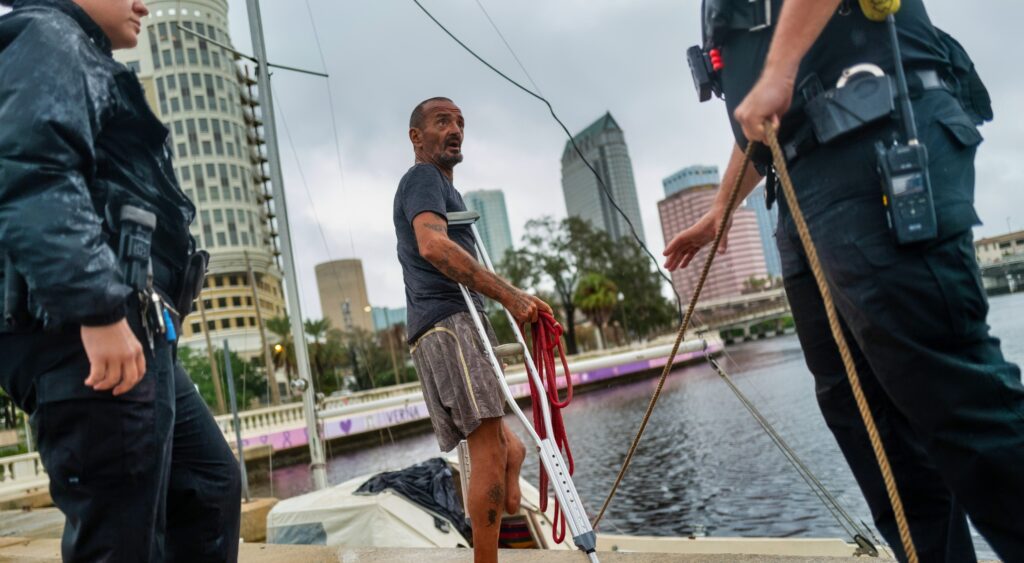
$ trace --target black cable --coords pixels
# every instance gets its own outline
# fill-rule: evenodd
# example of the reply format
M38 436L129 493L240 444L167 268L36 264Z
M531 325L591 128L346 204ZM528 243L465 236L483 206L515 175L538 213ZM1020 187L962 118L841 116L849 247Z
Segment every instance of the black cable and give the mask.
M426 15L452 39L467 52L488 68L522 91L545 104L553 118L565 133L571 145L584 164L593 174L602 190L613 207L626 222L635 241L655 265L657 273L667 282L676 298L677 310L682 323L683 316L682 301L671 280L661 269L657 259L650 251L639 236L634 226L629 218L616 202L610 190L594 167L589 162L576 143L572 134L557 115L550 102L543 96L527 88L501 71L475 52L450 31L421 4L419 0L412 0Z

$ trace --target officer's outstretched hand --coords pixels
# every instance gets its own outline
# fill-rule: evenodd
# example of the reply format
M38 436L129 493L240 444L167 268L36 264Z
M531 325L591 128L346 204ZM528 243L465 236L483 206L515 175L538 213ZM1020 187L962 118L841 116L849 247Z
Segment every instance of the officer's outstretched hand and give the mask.
M141 380L146 371L146 363L143 348L125 319L115 323L103 326L81 327L81 339L90 363L90 373L84 384L99 392L112 389L115 396L128 392Z
M766 121L772 122L777 129L781 118L788 110L792 102L794 79L786 73L774 72L766 68L761 77L734 112L734 117L741 126L745 137L752 142L763 142L765 134L764 125Z
M702 248L713 241L721 224L724 213L719 208L712 208L693 225L682 231L671 240L662 254L667 257L663 267L672 272L678 268L685 268ZM725 254L727 250L728 231L731 226L731 218L729 225L727 225L718 249L718 254Z

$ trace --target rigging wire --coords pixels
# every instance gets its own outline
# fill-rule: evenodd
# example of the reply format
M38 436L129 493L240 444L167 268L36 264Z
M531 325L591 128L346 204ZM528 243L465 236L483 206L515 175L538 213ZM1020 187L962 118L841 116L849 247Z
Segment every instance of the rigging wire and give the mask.
M594 175L605 195L618 213L625 219L635 240L655 265L659 275L669 283L675 295L680 315L682 315L681 298L671 281L662 271L653 255L639 237L631 221L617 203L599 174L584 156L571 133L557 115L552 105L543 95L541 90L480 0L474 0L494 30L534 89L528 89L485 60L450 31L417 0L412 1L443 31L461 47L485 66L525 93L544 103L551 115L565 133L577 154ZM743 405L764 430L842 528L853 538L874 535L867 526L859 527L834 496L804 463L768 420L734 383L728 375L710 355L708 359L713 368L725 381ZM734 365L740 365L723 347L723 353L727 361ZM694 314L700 322L701 314ZM760 394L760 390L755 387L755 391Z
M534 80L509 42L501 31L480 0L475 0L476 3L521 70L530 82L538 94L542 94L541 90ZM732 366L739 367L740 365L728 351L724 346L722 352L726 359ZM693 315L695 321L705 326L709 326L701 313L695 310ZM759 386L753 385L755 392L763 403L768 403L758 387ZM777 413L773 412L775 419L784 420Z
M551 103L542 95L524 86L494 66L473 50L449 30L423 6L419 0L412 0L437 26L466 51L484 65L514 86L544 104L553 118L565 133L572 147L585 166L592 172L604 194L613 207L624 220L636 242L654 264L658 275L669 284L676 298L677 310L681 320L683 316L681 297L675 289L670 278L666 275L659 265L658 261L641 239L632 222L616 201L608 187L598 172L584 155L572 134L556 113Z
M310 207L329 261L334 261L322 224L317 213L315 204L305 177L299 155L292 138L282 104L280 96L276 105L277 114L281 119L282 128L294 157L301 184L310 203ZM332 275L337 284L339 291L342 291L340 277L336 274ZM329 440L323 440L327 446L327 459L331 459L331 455ZM385 445L383 435L380 436L380 446ZM366 369L369 373L370 365L367 363ZM271 92L273 92L273 87L271 82ZM349 345L354 346L350 341ZM370 375L372 381L372 372Z
M776 430L770 421L766 419L756 406L736 385L731 377L709 353L705 351L706 358L713 369L725 382L770 438L786 459L793 467L839 524L853 539L859 536L867 538L869 533L859 527L852 517L841 505L838 500L816 476L793 449Z
M325 80L329 111L331 118L336 159L338 169L339 179L343 195L347 195L347 184L344 179L343 167L342 162L338 127L331 86L331 81L329 75ZM328 74L326 60L323 51L318 31L309 0L305 0L306 7L320 59L324 73ZM354 259L357 256L351 222L348 223L348 230L351 254Z

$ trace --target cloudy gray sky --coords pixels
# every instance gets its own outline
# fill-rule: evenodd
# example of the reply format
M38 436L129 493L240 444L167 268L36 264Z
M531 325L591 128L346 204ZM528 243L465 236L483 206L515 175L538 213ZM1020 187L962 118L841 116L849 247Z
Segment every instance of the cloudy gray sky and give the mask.
M324 80L278 71L274 87L279 122L286 121L296 148L281 134L283 164L293 224L304 312L320 316L312 266L324 260L354 256L363 259L370 299L376 305L403 306L404 296L391 219L393 194L398 180L413 160L405 129L410 108L422 99L436 95L450 96L463 108L467 121L465 160L456 170L456 186L461 190L504 189L515 241L527 220L543 214L566 215L560 184L560 155L566 139L541 104L508 85L456 46L409 0L350 1L312 0L306 2L273 0L261 3L270 60L311 69L323 69L311 25L310 10L320 35L338 123L342 174L338 168ZM721 102L697 103L684 56L685 48L699 41L698 1L530 0L480 0L569 128L576 132L609 109L624 129L632 161L647 239L655 253L663 247L655 202L663 197L661 178L696 162L724 165L732 141ZM1019 70L1024 46L1009 40L1024 20L1024 5L1008 0L985 0L986 11L957 0L926 1L934 22L957 37L967 47L992 93L997 119L981 129L986 138L978 157L978 208L985 225L978 229L979 237L1006 231L1008 217L1014 229L1024 228L1024 122L1012 104L1023 100L1024 79ZM518 79L524 76L474 0L422 0L434 15L483 56ZM249 51L250 44L244 1L229 0L235 46ZM317 227L317 217L327 239L326 249Z
M404 295L391 218L394 189L413 159L406 131L409 110L420 100L437 94L454 98L467 118L465 161L456 169L455 184L462 191L499 188L505 191L514 238L517 242L527 219L545 214L566 215L560 184L560 157L565 137L541 104L516 90L466 54L426 18L411 0L344 1L340 0L262 0L263 18L271 62L323 71L309 12L320 35L336 112L341 165L339 170L324 79L281 71L273 74L283 163L305 315L321 317L313 269L318 262L354 256L363 259L370 299L374 305L403 306ZM699 0L518 0L514 1L480 0L569 128L576 132L609 110L624 129L632 161L647 240L657 254L663 246L655 203L663 197L661 179L683 167L699 163L724 165L732 142L722 102L697 103L684 56L685 48L699 41ZM1024 101L1024 75L1020 72L1024 46L1014 40L1024 19L1024 4L1010 0L959 1L925 0L934 23L956 36L972 55L992 95L997 119L981 129L986 139L978 155L977 207L985 224L976 231L982 237L1024 227L1024 121L1015 105ZM438 18L478 52L516 78L524 77L474 0L421 0ZM244 0L229 0L232 37L237 49L252 51ZM284 132L284 124L291 133L294 150ZM317 218L327 241L321 239Z

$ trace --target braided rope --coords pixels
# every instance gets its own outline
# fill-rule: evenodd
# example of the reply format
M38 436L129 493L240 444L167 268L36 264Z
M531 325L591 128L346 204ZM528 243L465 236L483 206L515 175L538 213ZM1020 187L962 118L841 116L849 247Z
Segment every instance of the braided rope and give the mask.
M847 342L839 324L839 320L829 288L807 225L801 210L786 166L786 162L778 142L774 126L769 123L765 125L767 143L772 153L777 175L781 184L803 247L824 303L830 328L839 350L857 406L864 423L892 505L903 547L910 563L918 563L918 558L905 513L892 470L872 414L861 386L855 365Z

